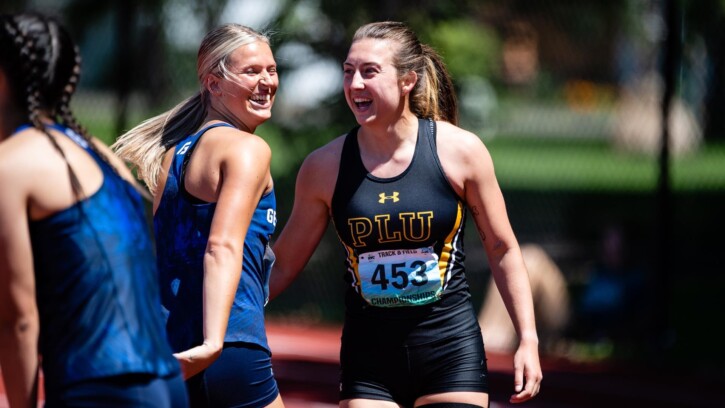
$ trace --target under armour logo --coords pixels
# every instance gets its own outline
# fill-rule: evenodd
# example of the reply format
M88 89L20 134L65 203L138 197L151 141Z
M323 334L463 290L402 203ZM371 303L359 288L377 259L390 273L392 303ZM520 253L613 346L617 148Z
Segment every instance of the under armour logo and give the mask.
M380 193L378 202L382 204L384 204L387 199L392 199L394 203L399 201L399 192L395 191L397 192L393 192L393 194L389 196L384 193Z

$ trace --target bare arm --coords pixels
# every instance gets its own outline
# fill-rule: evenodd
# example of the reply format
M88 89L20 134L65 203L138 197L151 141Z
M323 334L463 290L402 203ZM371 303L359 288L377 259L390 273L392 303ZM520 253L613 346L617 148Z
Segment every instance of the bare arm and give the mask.
M27 407L36 405L38 381L38 343L39 323L37 307L35 300L35 283L27 215L27 194L11 163L0 163L0 238L0 361L10 407Z
M342 139L339 139L309 155L301 167L296 180L295 195L292 212L273 248L276 258L270 281L270 299L274 298L292 283L299 273L306 265L320 241L329 223L331 199L338 173L340 143Z
M487 254L494 279L518 335L520 343L514 359L515 393L511 398L511 402L524 402L538 393L542 376L538 353L538 338L535 325L533 301L528 274L519 246L509 221L503 197L495 175L491 156L483 144L476 136L449 125L443 125L441 157L444 168L454 184L462 188L463 196L470 209ZM445 143L445 137L456 138L457 143Z
M224 152L219 168L220 172L217 204L204 257L203 316L204 343L175 355L183 367L184 378L188 378L205 369L219 357L222 349L232 305L242 272L243 250L244 240L257 204L270 182L269 168L271 153L268 146L257 137L248 137L235 143L215 147L215 150Z

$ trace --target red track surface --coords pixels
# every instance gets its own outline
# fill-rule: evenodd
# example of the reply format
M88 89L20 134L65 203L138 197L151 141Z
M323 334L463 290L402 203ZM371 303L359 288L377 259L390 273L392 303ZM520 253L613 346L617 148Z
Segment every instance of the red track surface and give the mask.
M487 356L491 391L491 408L514 407L526 408L623 407L663 408L670 407L725 407L725 384L705 381L701 378L689 378L646 367L630 367L605 363L589 364L577 363L562 359L543 357L541 362L544 375L541 392L535 399L522 405L508 404L509 397L513 390L513 355L488 352ZM315 407L309 401L323 402L335 407L337 401L340 328L332 327L308 327L268 323L267 328L272 349L276 377L288 408Z
M560 359L542 358L544 377L541 393L533 400L524 404L520 408L627 407L716 407L725 406L725 386L721 383L669 373L646 367L629 367L607 364L580 364ZM328 408L337 406L340 327L301 326L276 323L272 322L267 325L269 340L272 349L275 374L287 408ZM492 408L512 407L507 401L513 387L512 362L514 356L488 352ZM0 381L0 408L7 408L3 385Z

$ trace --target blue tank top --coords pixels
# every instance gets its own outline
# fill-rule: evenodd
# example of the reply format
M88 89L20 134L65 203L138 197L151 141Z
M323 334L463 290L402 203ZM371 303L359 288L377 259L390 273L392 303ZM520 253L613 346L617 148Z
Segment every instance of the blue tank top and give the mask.
M65 386L79 381L126 374L173 375L181 372L178 363L172 355L164 333L153 244L142 198L132 185L125 181L72 130L58 126L51 126L77 142L95 159L103 174L103 183L99 190L68 208L45 218L29 222L36 281L36 295L40 319L40 350L48 399Z
M417 142L410 165L399 175L391 178L378 178L367 171L361 159L356 128L345 137L338 177L331 204L332 219L339 238L346 251L346 279L348 283L344 337L370 339L377 336L385 343L421 344L454 335L479 330L475 317L471 312L469 287L465 276L463 238L466 215L465 206L446 178L437 155L435 121L419 118Z
M154 216L154 225L161 286L162 303L167 316L166 329L169 340L175 353L203 343L202 296L204 270L203 261L216 204L202 201L190 195L184 187L185 167L203 134L212 127L232 125L220 123L206 127L177 144L159 205ZM232 307L224 342L247 342L269 349L264 326L264 309L269 293L269 278L274 257L269 244L276 222L276 204L274 190L263 196L256 207L244 241L243 256L243 269Z

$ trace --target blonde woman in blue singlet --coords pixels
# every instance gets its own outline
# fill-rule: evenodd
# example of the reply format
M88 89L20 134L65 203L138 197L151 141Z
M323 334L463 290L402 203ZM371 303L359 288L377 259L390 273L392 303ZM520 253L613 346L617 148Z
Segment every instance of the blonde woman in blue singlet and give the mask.
M197 56L197 73L200 91L168 111L143 122L120 137L113 146L120 156L134 165L154 196L154 225L161 289L161 301L166 317L166 332L174 354L182 365L191 407L283 408L284 404L273 374L271 356L264 325L264 307L268 298L269 275L274 257L268 244L276 224L276 204L273 180L270 171L271 151L267 143L253 132L270 117L279 83L276 63L267 36L241 24L227 23L213 29L202 39Z
M346 252L346 314L342 338L340 407L485 407L489 405L487 370L481 332L471 301L464 268L463 231L467 212L471 213L487 253L493 274L518 334L520 342L514 358L514 387L510 402L517 403L531 399L538 393L542 377L531 290L519 245L511 227L489 153L478 136L457 127L457 105L452 84L441 58L401 22L378 22L358 28L343 66L345 98L359 126L310 154L299 171L292 214L274 247L277 258L271 284L271 297L280 293L305 266L331 219Z

